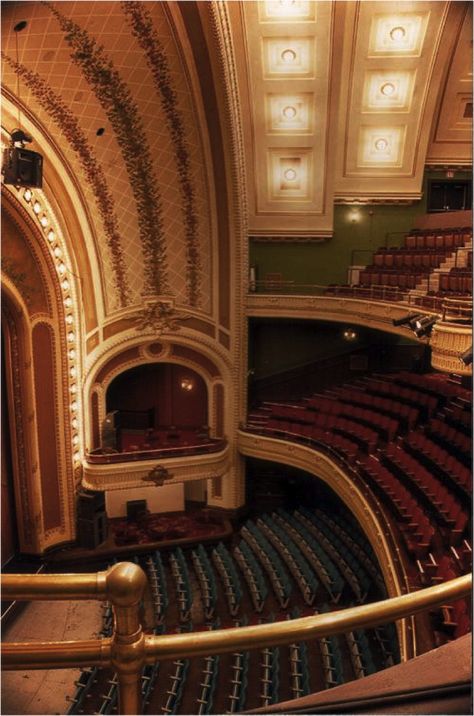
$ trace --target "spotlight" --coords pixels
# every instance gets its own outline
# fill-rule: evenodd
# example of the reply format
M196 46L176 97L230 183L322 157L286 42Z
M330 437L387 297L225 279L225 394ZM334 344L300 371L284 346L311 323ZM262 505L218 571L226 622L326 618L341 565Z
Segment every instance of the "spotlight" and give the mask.
M401 326L407 324L409 324L416 319L420 318L423 314L415 313L410 313L403 317L397 319L393 319L392 322L393 326Z
M472 364L473 358L473 346L471 343L471 346L462 353L459 355L459 359L463 365L468 366Z
M434 316L423 316L418 318L414 319L410 322L410 326L415 334L419 338L426 337L430 335L432 328L435 324L437 322L438 318Z

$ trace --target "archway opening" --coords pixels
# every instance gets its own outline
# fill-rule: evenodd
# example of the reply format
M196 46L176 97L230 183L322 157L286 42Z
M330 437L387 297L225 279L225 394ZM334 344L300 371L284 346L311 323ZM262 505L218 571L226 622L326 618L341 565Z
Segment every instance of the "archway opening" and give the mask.
M194 371L182 365L167 363L157 363L139 366L126 371L115 378L109 386L106 395L107 425L110 430L110 447L117 447L120 451L145 447L158 447L171 442L182 443L195 438L197 432L207 436L208 428L208 393L204 379ZM107 427L103 429L102 444L108 444Z

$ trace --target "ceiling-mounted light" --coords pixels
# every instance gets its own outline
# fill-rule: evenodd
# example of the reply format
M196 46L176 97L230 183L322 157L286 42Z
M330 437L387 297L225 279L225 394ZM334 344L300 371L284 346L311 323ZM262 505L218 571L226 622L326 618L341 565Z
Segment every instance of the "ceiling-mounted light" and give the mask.
M281 59L287 64L293 63L296 59L297 56L295 51L289 48L286 49L281 52Z
M438 320L438 316L421 316L421 317L414 319L410 322L410 326L415 334L418 338L427 337L429 336L433 327Z
M374 143L375 149L378 151L385 151L388 147L388 142L385 138L381 137L381 138L376 139Z
M380 92L385 96L392 96L396 89L395 85L391 82L386 82L382 84L380 88Z
M296 116L297 112L296 108L294 106L288 105L283 108L282 113L286 119L292 119Z
M295 181L297 177L297 173L293 168L289 168L284 171L284 176L287 181Z
M396 43L402 42L406 35L406 31L404 27L400 25L394 27L390 30L389 35L392 41Z

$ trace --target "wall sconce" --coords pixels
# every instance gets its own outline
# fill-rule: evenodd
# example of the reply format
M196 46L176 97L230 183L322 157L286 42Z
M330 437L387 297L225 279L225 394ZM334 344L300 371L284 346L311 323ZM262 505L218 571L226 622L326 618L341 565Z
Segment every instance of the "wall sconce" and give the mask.
M353 223L357 223L359 222L361 218L361 214L359 209L357 208L353 208L348 215L349 220Z
M185 378L181 379L180 384L181 389L187 392L193 391L194 387L194 381L190 378Z
M349 327L344 330L343 334L343 338L347 341L353 341L357 339L358 335L356 331L353 328Z

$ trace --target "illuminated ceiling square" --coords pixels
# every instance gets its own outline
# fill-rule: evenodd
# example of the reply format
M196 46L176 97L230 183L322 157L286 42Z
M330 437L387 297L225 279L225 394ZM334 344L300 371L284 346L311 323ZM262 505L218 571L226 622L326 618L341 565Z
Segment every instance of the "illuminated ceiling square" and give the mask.
M315 21L315 16L316 4L314 1L302 0L268 0L267 2L258 2L259 10L259 17L261 22L269 21L274 22L282 22L290 20L297 21Z
M312 102L313 95L309 93L295 95L279 94L267 94L265 100L267 131L280 134L311 133L313 121L312 116L313 103Z
M381 127L367 126L361 128L359 142L358 167L401 167L405 142L406 126Z
M411 108L415 75L414 71L369 71L365 73L362 112L380 112L389 111L408 112Z
M294 200L309 199L311 178L312 153L301 149L297 150L271 149L268 154L268 183L270 200Z
M304 38L298 37L292 38L263 38L263 45L264 71L266 78L303 77L308 78L314 74L314 39L309 37Z
M420 14L408 13L376 15L372 21L369 46L369 56L393 55L410 56L420 56L429 15L429 12Z

